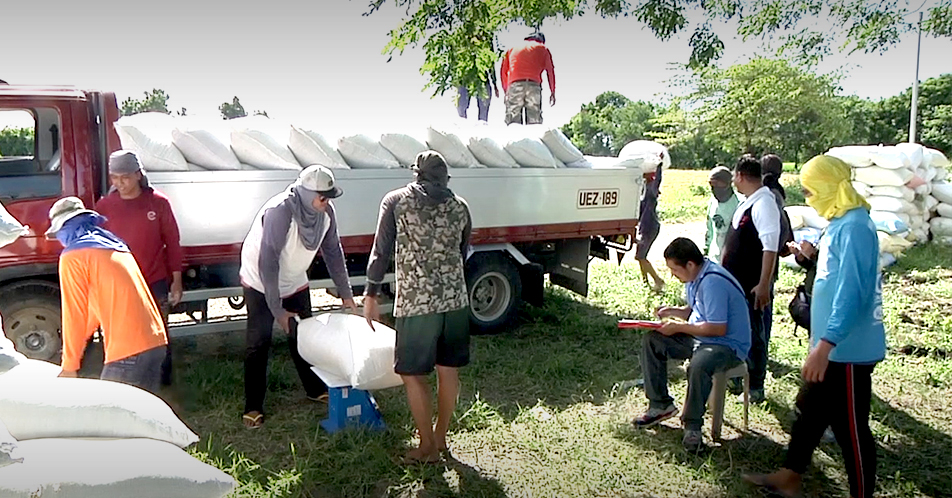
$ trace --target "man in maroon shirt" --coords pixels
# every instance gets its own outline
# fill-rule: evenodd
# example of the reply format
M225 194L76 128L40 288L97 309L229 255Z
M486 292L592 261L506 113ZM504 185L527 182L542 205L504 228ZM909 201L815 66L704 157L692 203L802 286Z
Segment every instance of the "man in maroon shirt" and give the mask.
M150 186L135 152L119 150L109 157L109 175L113 189L96 204L96 211L107 218L104 227L124 240L135 258L150 288L152 296L160 310L167 330L167 321L170 308L178 304L182 297L182 253L177 223L168 198ZM171 350L169 346L162 368L162 383L168 386L171 382Z

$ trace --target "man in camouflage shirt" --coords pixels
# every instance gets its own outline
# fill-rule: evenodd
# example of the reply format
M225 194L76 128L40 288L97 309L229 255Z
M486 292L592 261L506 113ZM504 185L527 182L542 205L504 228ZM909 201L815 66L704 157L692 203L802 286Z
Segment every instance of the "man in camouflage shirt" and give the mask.
M395 247L396 296L394 307L396 322L395 372L403 378L411 411L420 436L420 446L407 454L407 463L438 461L447 448L446 435L459 391L458 368L469 364L469 306L464 267L472 226L468 205L447 187L449 179L445 159L434 150L418 154L414 168L415 180L405 187L389 192L381 203L375 239L367 270L367 284L364 303L365 315L371 327L379 315L376 299ZM436 425L432 426L432 401L427 377L436 367L438 380L438 411Z

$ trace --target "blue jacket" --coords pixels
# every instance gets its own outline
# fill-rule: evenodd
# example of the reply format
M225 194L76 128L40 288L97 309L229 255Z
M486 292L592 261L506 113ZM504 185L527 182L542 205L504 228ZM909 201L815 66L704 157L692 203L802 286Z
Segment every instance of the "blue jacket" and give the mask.
M835 345L829 356L830 361L843 363L872 364L884 359L886 347L882 303L882 281L879 266L879 245L875 227L865 208L854 208L841 217L833 219L820 241L819 257L811 304L812 345L823 339Z

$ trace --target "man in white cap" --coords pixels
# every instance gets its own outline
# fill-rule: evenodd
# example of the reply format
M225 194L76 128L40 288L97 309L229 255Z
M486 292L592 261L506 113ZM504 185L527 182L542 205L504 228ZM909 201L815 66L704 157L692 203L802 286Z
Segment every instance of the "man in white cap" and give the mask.
M167 321L170 308L178 304L182 297L182 263L183 257L178 226L169 199L151 187L136 154L132 151L120 150L111 154L108 163L111 191L96 204L96 211L106 216L105 228L119 236L128 246L139 265L168 330ZM162 384L171 385L171 349L167 348L162 368Z
M94 211L87 209L78 197L66 197L55 202L49 213L51 225L46 234L47 239L58 239L64 248L60 256L58 268L62 301L62 328L63 348L60 377L76 377L88 341L97 328L102 327L105 346L105 359L101 378L131 384L154 393L159 388L161 367L167 344L167 337L161 317L135 259L124 242L102 226L106 219Z
M267 201L256 216L242 246L240 274L248 316L246 341L245 376L245 407L242 422L249 428L259 428L264 422L264 400L267 388L267 369L274 320L289 334L290 353L309 399L327 401L327 387L298 352L297 339L290 326L290 320L296 315L302 318L311 317L311 304L307 272L319 250L345 306L357 312L340 241L334 207L331 200L343 194L330 169L319 165L312 165L301 172L297 181L286 190Z

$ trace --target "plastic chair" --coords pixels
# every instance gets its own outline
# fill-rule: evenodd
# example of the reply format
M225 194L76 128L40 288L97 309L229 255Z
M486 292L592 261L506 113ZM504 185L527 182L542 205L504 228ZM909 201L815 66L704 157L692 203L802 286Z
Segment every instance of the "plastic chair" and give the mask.
M721 431L723 424L724 406L727 388L727 378L743 377L743 397L744 403L743 414L743 427L746 432L748 429L748 418L750 383L749 373L747 367L746 362L742 362L740 365L725 371L716 372L713 377L713 383L711 393L708 401L708 405L712 415L712 419L711 436L713 441L720 441Z

